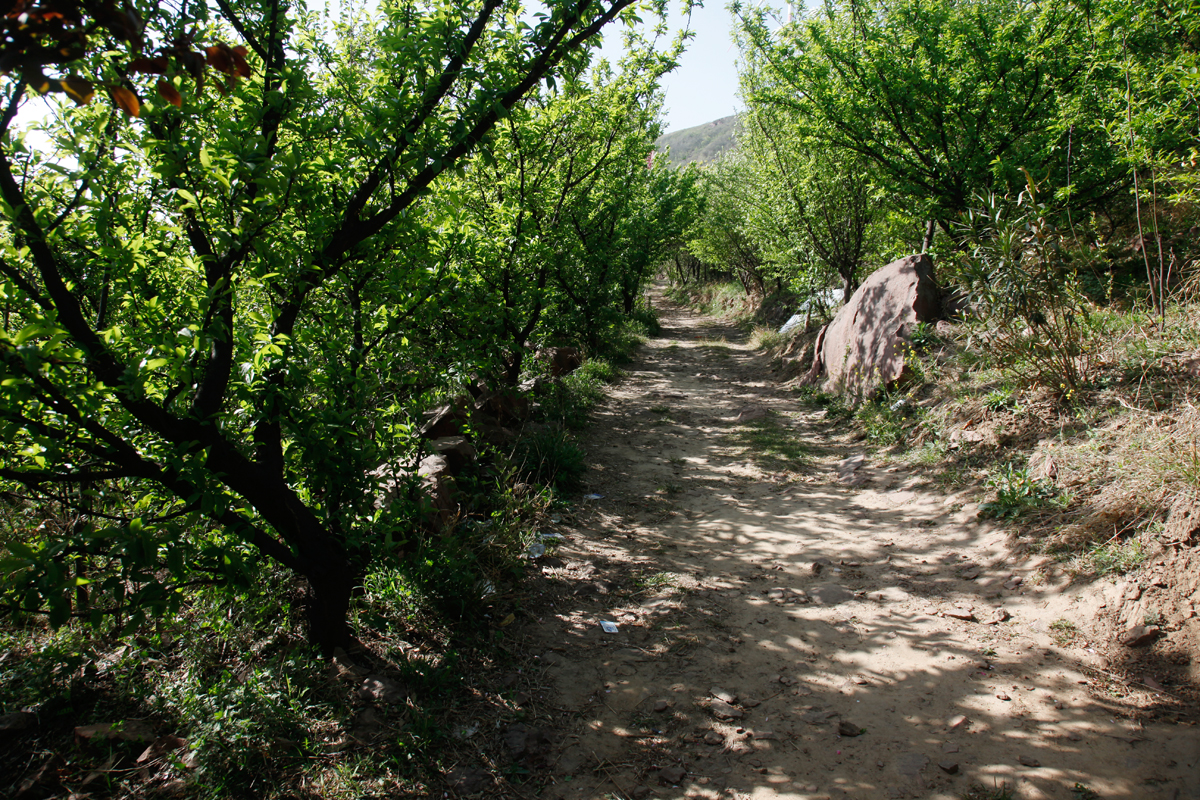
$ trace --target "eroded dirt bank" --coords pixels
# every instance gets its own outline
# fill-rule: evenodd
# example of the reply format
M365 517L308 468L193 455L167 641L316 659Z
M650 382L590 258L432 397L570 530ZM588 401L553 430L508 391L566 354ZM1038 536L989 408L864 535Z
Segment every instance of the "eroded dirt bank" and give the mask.
M586 502L554 556L544 561L543 608L531 623L545 702L557 710L547 765L556 782L544 796L567 798L961 798L973 784L993 789L1007 782L1014 797L1200 799L1200 736L1186 709L1129 695L1140 688L1109 683L1086 645L1086 621L1101 612L1102 593L1038 580L1032 562L1013 559L1003 532L977 520L974 505L917 484L903 469L856 462L861 450L771 381L765 361L739 342L740 337L675 307L664 306L664 333L645 347L590 432L588 492L603 496ZM603 632L600 621L616 622L617 633Z

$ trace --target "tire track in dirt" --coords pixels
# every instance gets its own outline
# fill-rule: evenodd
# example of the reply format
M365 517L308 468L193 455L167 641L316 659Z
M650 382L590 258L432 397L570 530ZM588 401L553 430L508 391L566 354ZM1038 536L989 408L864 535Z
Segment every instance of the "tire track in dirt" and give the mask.
M860 452L770 379L765 359L749 350L739 334L664 302L664 332L645 347L601 412L589 436L589 492L603 497L581 502L554 557L543 561L543 610L530 628L543 685L551 690L559 728L547 798L960 798L975 783L991 788L1007 782L1017 798L1075 798L1077 782L1106 798L1200 800L1200 738L1192 725L1139 721L1119 699L1107 697L1079 654L1055 643L1053 620L1098 612L1072 587L1035 582L1035 562L1016 563L1001 532L977 521L973 505L919 485L899 469L846 463ZM617 633L602 632L601 620L616 622ZM803 442L801 459L788 443Z

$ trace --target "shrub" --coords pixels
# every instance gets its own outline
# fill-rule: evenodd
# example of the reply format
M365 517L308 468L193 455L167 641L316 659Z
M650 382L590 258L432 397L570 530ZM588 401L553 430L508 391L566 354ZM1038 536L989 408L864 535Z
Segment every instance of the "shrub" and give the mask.
M1093 368L1088 320L1092 308L1081 286L1078 274L1087 249L1060 231L1052 220L1052 211L1044 204L1038 203L1033 189L1021 193L1016 202L993 195L981 199L981 207L969 211L961 228L966 248L958 276L972 299L994 362L1021 379L1060 389L1069 395L1091 380Z

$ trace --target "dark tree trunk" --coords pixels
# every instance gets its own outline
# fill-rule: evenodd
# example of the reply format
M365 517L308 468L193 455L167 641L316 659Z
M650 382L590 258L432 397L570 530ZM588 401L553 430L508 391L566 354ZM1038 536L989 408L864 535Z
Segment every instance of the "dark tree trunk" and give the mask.
M348 649L353 639L349 622L349 611L352 594L357 581L343 558L341 564L306 564L305 574L308 582L308 592L305 599L310 643L319 648L325 657L329 657L336 647Z

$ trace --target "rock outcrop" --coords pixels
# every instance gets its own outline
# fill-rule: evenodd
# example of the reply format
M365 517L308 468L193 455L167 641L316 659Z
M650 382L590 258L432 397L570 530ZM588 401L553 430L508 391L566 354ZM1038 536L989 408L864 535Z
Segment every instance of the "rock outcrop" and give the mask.
M824 391L844 394L859 399L868 397L880 388L904 379L907 368L906 349L912 333L918 323L935 321L941 313L940 290L934 279L932 262L927 255L914 255L891 263L869 276L835 317L821 332L816 343L813 362L804 382L812 385L821 380Z

